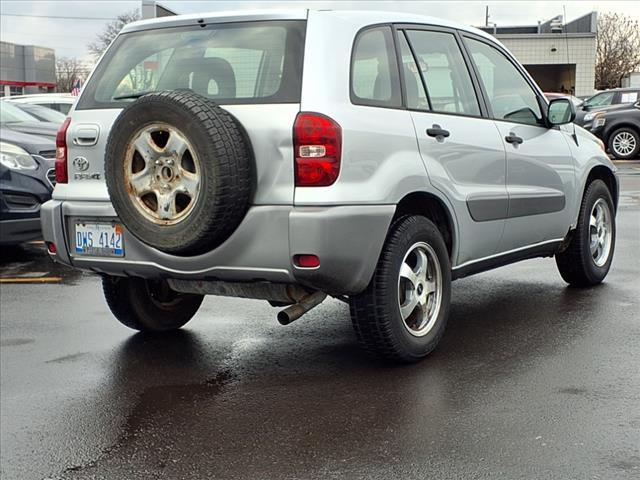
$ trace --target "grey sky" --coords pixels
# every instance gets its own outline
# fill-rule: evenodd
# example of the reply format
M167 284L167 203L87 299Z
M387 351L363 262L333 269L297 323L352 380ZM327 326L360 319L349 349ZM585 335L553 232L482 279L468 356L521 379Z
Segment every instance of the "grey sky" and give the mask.
M209 11L292 7L301 8L370 9L413 12L454 20L473 25L484 25L485 6L489 5L491 20L501 25L534 24L539 20L545 20L562 13L565 6L569 20L594 10L602 12L609 11L624 13L640 21L640 1L512 1L501 2L491 1L450 1L446 2L430 1L236 1L191 1L161 0L160 3L180 13L192 13ZM47 46L55 49L58 56L88 57L86 46L103 27L106 20L59 19L11 16L6 14L49 16L98 17L111 18L122 12L138 8L141 1L105 0L66 1L0 0L0 39L9 42Z

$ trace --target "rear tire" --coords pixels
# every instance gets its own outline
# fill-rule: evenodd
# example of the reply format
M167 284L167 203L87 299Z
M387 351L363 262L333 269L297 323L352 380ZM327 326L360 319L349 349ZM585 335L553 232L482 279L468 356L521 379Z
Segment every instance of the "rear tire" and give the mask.
M364 292L350 298L350 307L353 326L359 341L368 352L384 359L399 362L415 362L427 356L436 346L443 334L448 317L451 293L451 270L447 248L439 230L430 220L421 216L407 216L399 219L392 225L370 284ZM424 271L421 266L427 266Z
M103 276L102 281L104 295L110 310L120 323L132 329L144 332L155 332L176 330L186 324L197 312L203 300L203 295L187 294L172 291L164 280L155 281L138 278L128 278Z
M599 284L604 280L610 268L614 252L616 236L615 209L611 194L605 183L598 179L589 184L584 195L579 215L577 226L568 248L555 256L558 269L563 279L572 286L581 287L587 287ZM604 216L603 222L600 221L600 215Z

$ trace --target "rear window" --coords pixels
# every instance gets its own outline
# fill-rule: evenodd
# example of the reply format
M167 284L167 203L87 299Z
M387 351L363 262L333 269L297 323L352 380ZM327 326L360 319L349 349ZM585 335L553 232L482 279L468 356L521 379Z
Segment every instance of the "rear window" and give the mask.
M296 103L300 102L305 21L266 21L208 25L204 27L175 27L129 33L119 36L98 66L84 90L78 104L78 109L108 108L120 108L146 92L181 89L190 89L219 103L229 104L276 103Z

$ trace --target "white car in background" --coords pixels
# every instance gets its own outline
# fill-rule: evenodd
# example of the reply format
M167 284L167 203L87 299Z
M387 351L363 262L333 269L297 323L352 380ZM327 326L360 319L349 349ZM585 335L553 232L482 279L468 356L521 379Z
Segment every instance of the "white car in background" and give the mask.
M5 98L4 100L19 103L26 103L33 104L49 108L53 110L58 111L65 115L67 114L75 102L77 98L69 93L49 93L45 94L36 94L13 96Z

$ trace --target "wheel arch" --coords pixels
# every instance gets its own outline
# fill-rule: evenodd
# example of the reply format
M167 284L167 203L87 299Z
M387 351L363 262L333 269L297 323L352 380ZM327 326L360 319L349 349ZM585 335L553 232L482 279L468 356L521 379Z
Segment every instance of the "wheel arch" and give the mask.
M614 202L614 206L617 211L618 206L619 188L617 177L614 172L608 167L604 165L597 165L590 169L582 189L582 198L583 198L587 188L595 180L600 179L605 183L610 192Z
M452 264L456 255L458 243L457 224L453 211L443 199L432 193L421 191L417 191L406 194L398 203L394 216L394 220L403 216L410 215L422 215L434 222L441 233L445 242Z

